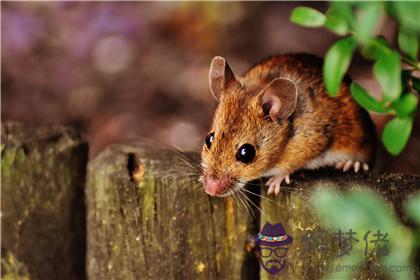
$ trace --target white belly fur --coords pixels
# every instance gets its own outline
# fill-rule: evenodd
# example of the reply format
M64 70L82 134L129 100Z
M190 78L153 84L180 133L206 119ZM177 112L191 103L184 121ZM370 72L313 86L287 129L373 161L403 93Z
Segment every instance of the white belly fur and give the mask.
M326 151L314 159L306 163L302 168L305 169L317 169L323 167L334 167L338 163L346 162L350 160L364 162L364 158L362 156L346 154L346 153L331 151ZM266 171L261 177L269 177L284 174L284 171L280 168L276 167Z
M338 163L349 161L349 160L356 161L364 162L364 160L362 156L346 154L346 153L331 151L326 151L314 159L308 162L304 167L306 169L317 169L323 167L331 166L335 166Z

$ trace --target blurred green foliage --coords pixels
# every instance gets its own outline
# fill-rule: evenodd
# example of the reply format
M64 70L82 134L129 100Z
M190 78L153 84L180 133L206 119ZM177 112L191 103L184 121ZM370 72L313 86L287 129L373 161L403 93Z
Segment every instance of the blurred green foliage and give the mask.
M378 100L372 97L366 89L353 82L351 88L353 98L365 109L380 113L392 115L393 117L385 126L382 136L382 141L385 147L391 154L396 155L400 154L406 145L410 136L414 119L418 106L420 87L420 79L413 74L420 69L420 64L418 60L420 32L420 2L396 2L331 2L330 7L325 14L308 7L299 7L294 9L291 16L291 22L307 27L318 27L323 26L335 33L344 37L332 45L325 56L324 69L323 73L327 91L332 96L336 96L342 80L349 67L353 55L358 45L364 58L374 61L373 72L382 89L382 99ZM399 50L392 48L383 37L374 35L374 31L381 19L385 15L394 18L398 24L398 44Z
M414 279L413 269L400 271L394 270L387 270L386 267L397 266L415 268L413 256L416 248L420 245L416 239L419 235L420 225L420 193L410 198L405 204L406 214L419 224L419 226L416 231L411 230L400 224L390 207L376 194L371 191L353 191L345 194L334 191L330 189L320 188L313 195L313 206L321 221L337 230L350 228L353 232L363 233L372 230L378 230L387 235L389 250L387 255L374 254L373 256L381 266L389 275L393 279ZM364 255L365 245L362 241L354 246L351 254L347 256L337 258L338 265L347 266L357 266L362 264L365 260ZM329 279L352 279L352 275L348 270L346 273L338 272L333 272L325 278Z
M406 212L410 218L416 222L419 227L420 227L420 194L417 195L407 201L405 204L405 208Z

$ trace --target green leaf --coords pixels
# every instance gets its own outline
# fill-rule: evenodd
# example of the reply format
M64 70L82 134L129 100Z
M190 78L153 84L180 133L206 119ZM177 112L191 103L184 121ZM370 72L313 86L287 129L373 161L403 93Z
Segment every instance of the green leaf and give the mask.
M326 188L324 184L316 189L312 196L314 209L323 224L336 230L351 229L356 233L363 234L370 230L377 230L387 235L389 254L381 257L377 259L378 263L385 265L389 267L393 265L404 266L409 266L413 250L413 235L410 230L400 224L392 210L383 199L375 193L366 189L362 191L352 191L344 193L335 191L330 188ZM333 260L332 265L351 265L356 266L363 261L363 253L366 247L363 242L354 244L351 255L344 256ZM338 271L336 270L325 279L347 279L353 275L351 270ZM413 279L411 271L406 273L402 272L390 274L393 279Z
M387 123L384 129L382 136L382 140L386 149L393 155L397 155L401 153L408 141L412 128L413 122L413 118L404 118L396 117Z
M345 20L349 26L350 30L354 28L356 24L356 20L355 15L353 11L353 5L351 2L341 1L331 1L330 4L331 8L333 8L337 11L339 11L341 17L345 19Z
M326 188L319 188L313 195L313 207L323 223L336 229L345 228L351 228L355 229L363 227L370 224L370 219L364 212L364 210L349 204L345 197L341 194ZM335 209L335 211L331 211L331 209Z
M380 228L384 230L391 230L398 225L397 220L390 209L378 195L369 190L359 191L354 191L343 194L328 188L323 187L316 190L313 195L313 205L317 214L325 224L336 229L351 228L353 229ZM336 209L333 211L330 209Z
M348 33L349 31L349 24L347 21L345 16L339 8L333 6L327 10L326 15L325 27L326 27L332 31L339 35L344 35Z
M361 42L365 42L371 35L374 29L378 22L382 9L382 4L379 2L368 2L359 6L359 12L357 18L357 24L356 28L355 33L356 38Z
M399 47L402 51L403 52L409 56L409 58L416 62L417 59L417 55L419 48L419 37L418 37L414 34L407 33L406 31L400 29L398 36L398 43ZM420 19L420 14L419 16L419 21Z
M383 267L412 267L413 265L412 261L415 251L414 234L408 229L401 225L396 227L392 230L388 231L389 247L388 245L389 254L382 257L381 262L383 265ZM412 280L416 279L414 276L414 270L409 269L405 270L397 270L387 269L386 271L390 277L389 279L398 280Z
M324 81L326 85L326 88L330 96L336 96L342 80L349 66L351 61L352 55L356 47L356 42L353 37L349 36L338 41L332 46L331 46L326 55L323 70Z
M419 21L420 13L420 2L416 1L411 2L409 1L390 1L386 3L387 10L390 15L397 19L403 29L411 33L420 34L420 19Z
M420 225L420 193L417 193L417 194L406 201L405 206L406 213L419 225Z
M293 23L308 27L318 27L323 26L326 18L325 17L322 13L312 8L306 7L297 7L292 11L291 20Z
M384 98L389 101L392 101L396 99L400 96L402 88L401 87L401 62L400 55L396 51L392 51L391 55L380 56L374 66L374 72L375 76L382 88L384 93Z
M386 230L390 230L398 225L397 219L396 218L387 204L375 193L367 189L363 191L354 191L346 194L346 202L354 208L362 209L363 214L357 219L361 219L363 218L367 220L366 228L370 226L376 228Z
M392 103L392 106L396 112L398 117L406 117L411 115L416 110L418 102L418 97L411 93L406 93Z
M356 83L354 81L351 85L351 91L353 99L360 105L365 109L368 110L380 113L387 113L391 111L391 109L387 108L383 103L375 99L371 96L369 94L366 89L365 89Z
M380 36L380 37L373 38L366 41L363 47L361 52L364 57L368 59L374 60L378 60L381 57L391 54L392 52L385 38Z

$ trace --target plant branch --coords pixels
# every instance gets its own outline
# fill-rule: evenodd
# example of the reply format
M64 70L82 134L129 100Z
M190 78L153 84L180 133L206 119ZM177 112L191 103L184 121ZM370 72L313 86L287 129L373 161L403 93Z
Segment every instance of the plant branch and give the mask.
M414 69L419 70L420 70L420 63L413 62L413 61L403 56L401 56L402 60L403 61L407 64L413 67Z

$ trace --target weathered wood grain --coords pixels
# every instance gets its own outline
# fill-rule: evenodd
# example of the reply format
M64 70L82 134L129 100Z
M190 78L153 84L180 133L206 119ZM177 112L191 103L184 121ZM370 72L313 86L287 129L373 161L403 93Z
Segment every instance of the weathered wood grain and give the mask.
M170 150L164 150L138 145L116 145L108 148L89 164L87 192L88 212L88 248L87 265L89 279L256 279L258 264L252 254L247 251L247 244L256 229L250 215L236 211L232 199L211 198L205 194L198 182L194 170L184 165L178 154Z
M34 126L21 124L13 122L2 123L1 166L1 173L2 251L1 271L3 279L85 279L85 224L84 189L88 150L87 145L74 130L58 126L40 125Z
M319 279L325 275L335 252L331 235L325 237L328 248L317 247L311 252L305 252L304 237L328 229L321 226L313 211L311 194L315 188L327 186L339 190L355 190L365 187L375 191L392 207L402 223L409 227L414 226L403 213L402 201L420 189L420 176L366 173L359 174L336 172L331 170L307 171L294 174L292 185L283 188L279 197L267 196L266 189L259 181L250 183L247 189L256 194L247 196L254 213L248 213L237 200L230 198L212 198L205 194L198 180L199 170L183 162L185 157L172 150L159 148L151 145L131 144L110 146L89 163L86 189L87 211L84 205L84 188L87 159L87 145L74 130L57 126L31 126L7 122L2 127L2 198L2 278L7 279L85 279L86 275L90 279ZM287 253L287 265L278 275L272 276L259 267L258 258L252 243L253 238L266 222L283 224L287 233L295 238ZM373 264L354 275L358 279L382 279L387 277ZM188 154L188 163L198 159L198 154Z

